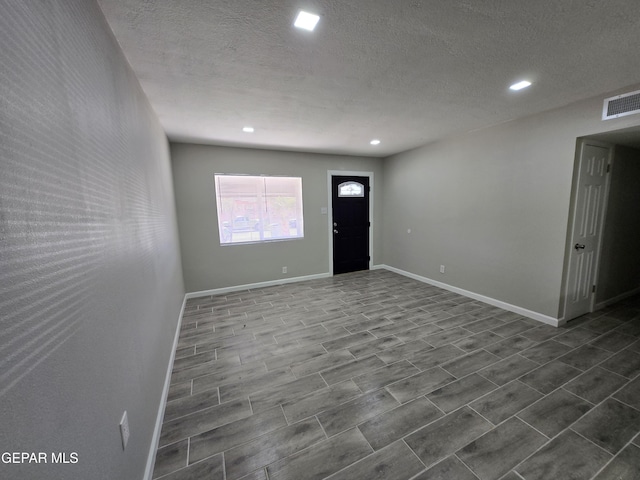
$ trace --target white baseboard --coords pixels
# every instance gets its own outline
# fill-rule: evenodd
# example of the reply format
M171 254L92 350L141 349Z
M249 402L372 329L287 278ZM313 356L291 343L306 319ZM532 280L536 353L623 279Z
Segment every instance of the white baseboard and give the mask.
M563 319L558 319L536 312L514 305L489 297L469 291L450 285L415 274L393 267L386 265L377 265L372 269L385 269L422 282L486 303L518 314L556 327L564 323Z
M599 310L608 306L616 303L635 295L640 294L640 287L637 288L619 295L610 299L600 302L595 305L595 310Z
M151 446L149 452L144 477L145 480L152 480L153 470L155 461L156 453L158 447L163 420L173 367L178 342L181 328L182 320L186 304L187 297L185 294L179 316L170 358L165 378L165 381L161 398L157 413L156 422L152 438Z
M281 285L286 284L331 277L331 273L327 273L281 279L242 285L226 287L216 289L187 293L185 297L187 299L196 298L206 296L217 295L232 292L247 290L265 287Z

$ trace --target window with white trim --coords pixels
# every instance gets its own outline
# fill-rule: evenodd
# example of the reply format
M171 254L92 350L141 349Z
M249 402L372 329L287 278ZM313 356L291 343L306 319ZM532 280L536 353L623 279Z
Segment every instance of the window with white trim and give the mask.
M304 238L304 227L302 197L302 177L266 176L215 174L215 184L220 245L264 242Z

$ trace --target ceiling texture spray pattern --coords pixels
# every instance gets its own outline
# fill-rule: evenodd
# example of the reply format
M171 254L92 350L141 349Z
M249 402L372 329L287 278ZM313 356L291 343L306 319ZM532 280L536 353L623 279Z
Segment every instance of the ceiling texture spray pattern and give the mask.
M490 1L462 0L285 0L267 1L245 0L97 0L171 140L213 144L375 156L386 156L456 134L494 125L635 84L640 80L640 2L636 0L498 0ZM293 22L300 8L320 15L320 22L313 33L293 28ZM513 93L508 86L525 78L534 83L530 88ZM241 131L246 124L256 128L252 135ZM373 147L369 141L379 137L381 144Z

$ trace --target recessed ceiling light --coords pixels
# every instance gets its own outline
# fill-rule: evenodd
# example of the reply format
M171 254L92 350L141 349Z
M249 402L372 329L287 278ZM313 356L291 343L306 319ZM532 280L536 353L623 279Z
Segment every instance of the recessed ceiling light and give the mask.
M525 80L514 84L509 87L512 90L517 91L528 87L531 86L531 82Z
M298 28L304 29L309 31L313 31L316 26L318 22L320 17L317 15L303 11L300 11L293 25Z
M370 144L373 145L378 145L382 142L378 139L374 139L372 140L371 140Z
M254 128L249 126L245 126L244 128L243 126L243 132L249 133L253 133L254 132Z

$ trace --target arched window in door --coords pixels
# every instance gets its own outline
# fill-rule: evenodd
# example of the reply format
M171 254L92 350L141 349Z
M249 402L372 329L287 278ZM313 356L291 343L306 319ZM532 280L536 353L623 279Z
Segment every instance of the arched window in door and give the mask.
M365 197L364 186L357 182L351 181L346 182L342 183L338 186L338 197Z

